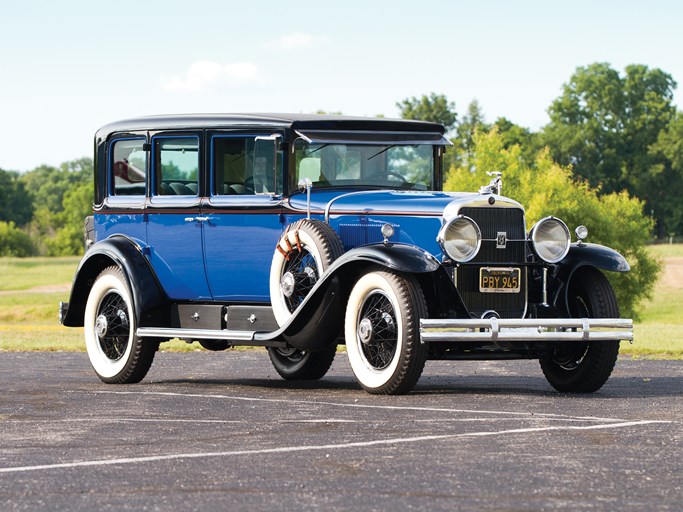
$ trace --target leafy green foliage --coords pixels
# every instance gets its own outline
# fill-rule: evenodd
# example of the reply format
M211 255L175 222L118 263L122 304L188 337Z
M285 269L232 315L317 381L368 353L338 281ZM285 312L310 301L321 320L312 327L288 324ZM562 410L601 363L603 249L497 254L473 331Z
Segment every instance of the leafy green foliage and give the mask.
M0 221L0 256L12 256L23 257L36 255L36 251L29 235L17 227L13 221L7 222Z
M457 116L455 109L455 103L448 101L446 96L441 94L432 93L428 96L424 94L421 98L411 97L395 104L400 111L401 117L405 119L409 119L427 121L443 124L448 131L455 127Z
M660 132L656 143L650 146L649 153L659 162L652 167L650 179L657 182L651 185L654 195L651 199L659 204L658 212L663 233L667 235L679 234L683 233L683 203L680 199L683 195L683 113L678 112L666 129Z
M650 151L650 147L655 143L674 117L673 94L676 84L670 75L660 70L641 65L627 66L623 77L606 63L597 63L578 68L564 88L562 95L553 102L549 109L551 121L543 130L543 141L549 146L554 158L563 165L572 165L574 173L584 178L594 187L600 186L604 193L624 190L644 200L656 219L665 219L670 201L679 201L678 196L667 194L662 197L662 187L667 187L666 174L661 172L662 154Z
M93 169L91 159L84 158L64 163L58 168L43 165L22 175L0 171L0 221L5 221L5 226L0 232L0 254L22 256L38 254L49 255L74 255L81 254L83 250L83 220L91 211L93 187L92 183ZM17 226L24 226L22 230Z
M19 178L18 173L5 171L0 168L0 221L9 222L13 222L20 226L27 224L31 219L33 212L33 206L31 201L26 201L26 190L24 184Z
M642 300L651 296L661 266L647 251L646 244L650 239L653 221L643 215L643 203L623 192L598 195L598 190L590 188L587 182L575 178L568 167L557 164L552 158L548 150L538 152L533 166L524 162L521 146L505 147L501 136L495 129L488 133L478 132L474 137L474 150L472 159L468 168L456 168L449 175L444 189L452 191L475 191L490 180L485 171L503 171L503 194L521 203L525 207L528 228L543 217L551 215L558 217L565 221L571 229L581 224L589 228L589 241L612 247L626 257L633 269L624 274L607 273L617 294L623 316L638 318L638 306Z

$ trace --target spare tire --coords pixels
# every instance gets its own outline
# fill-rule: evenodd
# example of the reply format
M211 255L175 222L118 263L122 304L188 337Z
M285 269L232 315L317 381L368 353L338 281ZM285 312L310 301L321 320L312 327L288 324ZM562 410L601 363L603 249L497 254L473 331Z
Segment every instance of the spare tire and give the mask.
M288 226L278 242L273 256L270 273L270 294L273 313L280 327L285 324L313 287L330 266L343 252L343 245L337 233L327 224L316 220L302 219Z

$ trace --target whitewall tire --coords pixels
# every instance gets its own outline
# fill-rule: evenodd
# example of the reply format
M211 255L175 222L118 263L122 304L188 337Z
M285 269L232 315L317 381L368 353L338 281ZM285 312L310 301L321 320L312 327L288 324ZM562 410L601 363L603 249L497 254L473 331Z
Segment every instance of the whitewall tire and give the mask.
M145 342L136 336L137 323L133 306L133 298L125 276L119 267L113 266L102 271L95 281L89 293L85 309L84 328L86 347L90 363L101 380L108 383L133 383L142 380L151 366L155 352L158 348L158 342L149 341Z
M272 260L269 283L271 302L274 315L280 327L285 324L313 287L337 257L343 253L343 246L336 232L325 223L318 221L303 219L289 226L278 242Z
M426 359L426 349L419 341L419 318L426 316L426 305L423 293L416 281L411 276L380 270L365 273L355 284L349 297L345 319L345 334L347 354L354 374L363 388L372 394L402 394L411 390L421 375Z

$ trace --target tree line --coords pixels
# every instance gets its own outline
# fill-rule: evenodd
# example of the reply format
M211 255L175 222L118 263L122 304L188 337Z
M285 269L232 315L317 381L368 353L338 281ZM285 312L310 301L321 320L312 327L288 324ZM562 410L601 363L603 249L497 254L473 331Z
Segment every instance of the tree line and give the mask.
M453 104L445 95L433 93L400 101L397 105L403 118L437 121L446 127L454 145L446 154L446 175L476 171L477 134L496 133L505 151L518 146L518 158L531 168L536 166L538 154L545 149L554 162L567 168L576 179L585 181L598 196L624 192L643 201L643 213L654 220L653 234L660 238L683 233L683 124L683 114L673 106L673 94L677 84L667 72L642 65L630 65L621 73L606 63L596 63L577 69L564 86L562 93L548 108L550 122L538 131L529 130L505 118L487 122L477 101L470 102L465 114L459 117ZM55 167L43 165L23 174L0 169L0 255L65 255L82 253L83 218L91 212L93 170L90 158L80 158Z
M57 167L42 165L24 174L0 169L0 256L16 256L20 257L40 255L57 256L83 254L83 230L84 218L92 213L93 183L93 167L91 158L82 158L64 163Z
M503 141L503 148L520 147L520 158L533 167L537 154L546 147L555 162L568 168L577 179L584 180L600 195L623 192L644 201L644 214L655 219L654 234L658 239L683 234L683 125L683 113L673 105L673 95L677 85L671 75L659 69L651 69L644 65L629 65L622 74L607 63L595 63L577 69L564 86L561 94L548 108L550 122L538 131L532 131L502 117L491 123L487 123L476 99L470 103L465 114L459 120L454 105L443 95L434 93L417 98L413 97L397 103L403 117L441 122L453 136L454 150L447 153L446 162L447 173L466 167L473 171L472 162L476 146L475 133L495 131Z

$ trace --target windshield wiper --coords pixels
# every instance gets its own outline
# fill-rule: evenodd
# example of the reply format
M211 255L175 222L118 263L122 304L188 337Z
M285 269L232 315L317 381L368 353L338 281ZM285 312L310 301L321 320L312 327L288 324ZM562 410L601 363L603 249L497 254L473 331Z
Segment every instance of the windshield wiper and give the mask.
M319 151L331 145L331 143L326 143L328 144L324 144L310 152L304 154L304 157L310 156L311 155L318 151Z
M378 156L393 148L397 146L397 144L393 144L395 145L390 145L383 149L378 152L367 159L369 161Z

